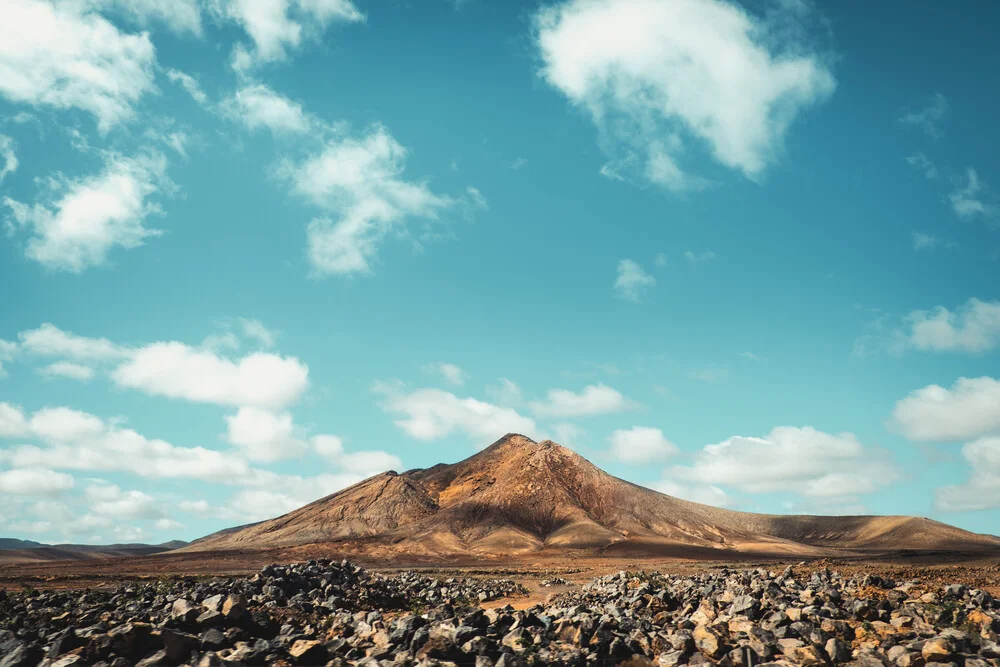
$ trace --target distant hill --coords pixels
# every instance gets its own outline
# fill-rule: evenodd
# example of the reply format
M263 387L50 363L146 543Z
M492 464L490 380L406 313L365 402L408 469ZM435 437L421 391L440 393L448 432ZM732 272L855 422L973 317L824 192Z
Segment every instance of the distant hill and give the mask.
M138 544L89 545L67 544L50 545L28 540L23 540L12 538L0 538L0 563L22 563L61 560L83 560L129 556L150 555L170 551L187 545L187 542L176 540L158 545Z
M729 558L744 554L802 557L825 557L886 554L907 551L1000 553L1000 538L976 534L924 518L897 516L778 516L731 511L678 499L613 477L574 452L547 440L540 443L511 433L484 450L456 464L378 475L272 520L224 530L192 542L180 552L266 549L323 543L387 560L408 557L473 557L570 552L612 556L678 556Z
M29 549L44 546L48 546L35 541L12 538L0 538L0 550L19 549Z

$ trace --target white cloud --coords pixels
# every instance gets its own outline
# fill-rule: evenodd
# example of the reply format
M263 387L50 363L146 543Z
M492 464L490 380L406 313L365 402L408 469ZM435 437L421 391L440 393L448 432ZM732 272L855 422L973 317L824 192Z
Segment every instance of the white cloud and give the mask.
M354 22L364 21L365 17L350 0L210 0L210 6L217 16L234 21L242 27L254 42L255 51L251 54L239 49L234 57L236 69L245 69L256 62L277 61L286 59L289 50L300 46L304 38L317 36L331 21Z
M0 168L0 184L9 175L13 173L17 170L19 163L15 151L15 142L11 137L4 135L0 135L0 156L3 160L3 164Z
M281 408L296 401L308 387L308 367L296 358L261 352L252 353L237 360L221 357L209 350L198 349L179 342L158 342L135 350L128 359L112 372L112 378L118 386L139 390L149 394L200 402L241 407Z
M455 364L447 363L441 363L429 364L424 366L424 372L429 374L438 375L451 385L459 387L464 385L468 375L465 371Z
M282 96L263 84L252 84L242 88L223 103L223 109L228 116L242 120L250 130L265 128L276 134L301 134L310 131L311 123L301 104Z
M198 104L205 105L208 101L207 95L203 91L197 79L190 75L182 71L170 68L166 70L166 75L170 81L181 86Z
M195 35L201 35L201 11L198 0L83 0L85 5L106 12L110 11L119 13L143 26L147 26L155 22L163 22L173 31L179 34L191 33Z
M921 232L912 232L912 239L913 249L917 251L933 248L940 244L940 239L932 235Z
M81 336L62 330L50 323L45 323L36 329L24 331L18 334L21 350L42 356L63 357L82 362L95 362L114 361L125 357L128 353L127 349L117 345L105 338L92 338Z
M588 385L579 393L564 389L549 389L545 401L536 401L529 403L529 408L537 417L568 418L616 413L634 409L636 405L616 390L603 384Z
M339 466L349 473L367 477L384 472L391 469L398 471L402 468L402 462L398 456L378 450L362 451L344 453L335 461Z
M668 480L662 480L648 485L652 489L671 496L703 504L719 507L726 507L729 503L729 498L727 493L717 486L707 485L687 485Z
M964 445L962 451L963 456L970 465L970 476L963 484L943 486L935 491L935 506L942 511L970 511L990 509L1000 507L1000 437L980 438Z
M615 430L608 439L610 446L609 453L617 461L629 464L644 464L664 460L676 455L679 451L675 445L664 437L662 430L655 428L637 426L627 430Z
M162 209L149 199L155 194L171 191L174 187L166 175L167 160L161 153L149 153L135 157L108 154L101 174L81 179L53 178L44 196L31 206L6 197L3 201L12 212L7 221L8 229L15 231L26 227L33 233L27 245L26 256L52 269L79 273L89 267L105 264L112 248L118 246L129 249L142 245L147 237L160 235L160 230L147 228L144 223L149 216L162 213Z
M147 478L187 478L238 484L256 484L260 477L259 471L253 471L241 457L199 447L178 447L161 440L148 439L136 432L105 421L94 415L64 407L39 409L28 421L28 434L44 443L40 445L21 445L0 449L0 462L19 468L49 468L59 470L84 470L132 473Z
M752 352L746 351L738 353L739 357L755 362L760 362L765 360L762 357Z
M236 415L226 416L227 428L226 438L228 442L241 448L249 459L254 461L271 462L299 456L307 450L307 444L296 435L296 429L291 414L287 412L277 414L264 409L249 407L241 407Z
M147 33L135 35L126 34L98 14L83 11L80 3L66 2L54 3L41 0L5 0L0 6L0 93L12 102L63 109L77 108L93 114L102 133L133 116L135 103L146 93L154 90L155 50Z
M930 311L913 311L905 319L907 331L902 332L909 345L919 350L952 351L979 353L987 351L1000 345L1000 301L986 302L972 297L954 314L942 305Z
M901 123L919 128L931 136L937 138L941 136L941 132L939 124L947 112L949 106L946 98L941 93L935 93L926 107L918 111L905 114L899 119Z
M717 257L716 253L710 250L703 251L699 253L690 250L686 250L684 254L685 259L692 264L709 261L714 259Z
M43 468L26 468L0 471L0 494L23 495L50 495L64 492L72 488L74 484L72 476Z
M53 377L61 377L83 381L88 381L93 378L94 370L88 366L68 361L60 361L48 365L38 371L43 375Z
M7 402L0 402L0 437L7 438L15 438L26 434L29 432L26 419L22 409L18 406Z
M909 165L923 173L926 179L931 180L937 178L937 168L929 158L923 152L917 152L905 158L905 160Z
M958 378L950 390L935 384L914 391L907 397L896 403L888 426L911 440L922 441L960 441L1000 433L1000 381L990 377L968 378Z
M85 496L92 503L90 509L96 515L125 520L148 519L165 519L165 512L157 503L154 498L145 493L136 490L124 491L116 485L110 484L92 484L85 491Z
M6 377L6 372L3 367L3 363L13 359L18 348L17 344L12 342L0 339L0 378Z
M994 209L982 201L981 193L983 186L975 169L969 168L966 171L967 184L963 187L957 187L949 196L953 210L960 218L969 219L990 214Z
M516 171L521 169L526 166L527 166L528 162L527 158L519 157L512 161L510 165L511 169Z
M514 382L507 378L499 378L498 384L486 386L484 390L487 397L500 406L511 407L516 407L523 401L523 393L519 386Z
M277 173L290 181L294 192L337 217L317 217L307 227L309 261L318 275L368 273L381 243L392 233L405 234L407 218L437 219L440 212L454 204L456 200L434 194L424 182L410 182L401 178L408 153L382 126L376 126L360 139L349 138L332 140L318 153L299 163L285 162Z
M714 0L571 0L542 8L535 17L537 45L543 62L541 77L592 116L610 153L623 156L618 165L635 165L645 178L675 191L701 187L705 180L689 174L679 163L688 151L704 144L719 163L758 180L780 151L787 129L801 111L830 97L835 87L834 77L807 44L789 39L796 31L784 30L794 16L780 11L763 18L753 17L736 4Z
M380 382L372 389L385 397L381 407L388 413L399 415L394 423L411 437L421 440L433 440L445 437L456 431L464 432L469 438L483 444L487 444L509 432L518 432L529 436L536 431L536 424L532 419L522 416L512 409L499 406L472 398L460 398L453 394L439 389L423 388L406 393L398 382L392 383Z
M277 337L277 333L267 328L263 323L256 319L242 318L241 316L238 321L244 337L254 340L263 348L270 348L274 347Z
M571 449L576 448L580 443L580 439L586 435L586 431L582 428L575 424L570 422L558 422L551 426L552 435L542 435L542 439L549 439L561 445Z
M614 286L620 297L626 300L637 303L647 288L655 286L656 282L655 278L645 271L641 265L630 259L623 259L618 263L617 276Z
M849 498L874 491L896 480L899 475L896 466L878 451L865 447L850 433L828 434L810 427L777 427L763 438L734 436L718 444L708 445L695 455L693 464L689 466L673 466L667 471L666 481L737 489L749 493L792 493L814 498Z
M688 377L704 382L719 382L728 379L728 368L703 368L701 369L692 369L687 372Z
M660 252L656 254L655 261L655 266L659 268L667 267L668 263L668 259L665 253Z

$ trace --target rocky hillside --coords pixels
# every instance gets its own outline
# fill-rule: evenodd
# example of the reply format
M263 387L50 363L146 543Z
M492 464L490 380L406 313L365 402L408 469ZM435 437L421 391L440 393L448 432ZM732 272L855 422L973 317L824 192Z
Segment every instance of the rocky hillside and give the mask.
M189 545L186 550L264 549L334 541L387 558L396 555L479 556L577 550L615 555L748 554L815 556L883 553L902 550L1000 550L1000 538L969 533L941 523L914 517L863 517L772 516L731 511L682 500L613 477L569 449L549 441L539 442L511 433L484 450L456 464L375 476L278 518L208 536Z

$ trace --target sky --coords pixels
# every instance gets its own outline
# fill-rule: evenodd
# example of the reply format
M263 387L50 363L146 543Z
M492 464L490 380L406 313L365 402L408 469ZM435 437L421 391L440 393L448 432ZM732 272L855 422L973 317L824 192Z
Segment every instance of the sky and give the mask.
M796 0L530 0L383 0L6 0L0 11L0 535L52 543L164 542L278 515L380 472L460 461L510 431L565 444L614 475L676 496L738 510L785 514L902 514L928 517L979 532L1000 533L1000 178L994 67L1000 56L992 31L1000 10L994 3L825 3Z

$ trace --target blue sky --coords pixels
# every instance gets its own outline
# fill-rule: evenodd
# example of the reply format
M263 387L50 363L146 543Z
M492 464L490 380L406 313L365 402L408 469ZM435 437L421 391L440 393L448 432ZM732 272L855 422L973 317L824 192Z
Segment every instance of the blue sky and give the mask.
M558 2L275 0L250 4L224 0L13 0L0 8L0 277L5 288L0 322L0 534L53 543L191 539L226 526L273 516L388 468L400 470L460 460L511 430L564 443L615 475L676 495L736 509L767 512L913 514L995 534L1000 523L1000 217L991 65L999 55L989 32L994 5L909 3L906 13L855 3L755 2L742 5L714 0L565 0Z

